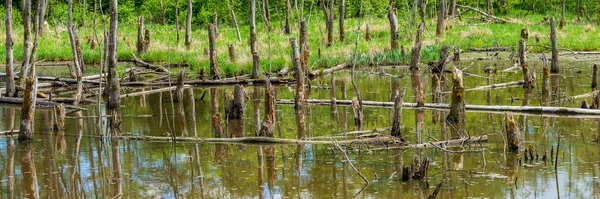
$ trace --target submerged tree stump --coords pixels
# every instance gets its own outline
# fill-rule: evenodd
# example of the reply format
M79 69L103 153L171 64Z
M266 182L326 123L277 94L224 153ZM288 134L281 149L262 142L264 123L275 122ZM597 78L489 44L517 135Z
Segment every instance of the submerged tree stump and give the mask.
M227 119L243 119L244 116L245 92L243 87L239 85L235 85L234 92L233 94L229 93L228 94L226 99L225 108L226 115Z
M402 181L407 181L411 179L418 180L426 180L430 163L430 161L428 158L424 158L422 161L418 156L414 156L410 167L403 167L402 174Z
M393 122L391 130L391 136L399 137L402 142L406 141L405 140L401 133L402 123L402 106L403 98L405 93L405 89L403 89L399 94L397 90L394 99L394 107Z
M354 114L354 118L355 126L358 126L360 130L363 124L364 117L362 112L360 103L357 97L354 97L352 100L352 106Z
M174 102L182 102L183 100L183 94L185 75L185 69L186 71L185 67L183 70L179 72L178 77L176 84L176 90L174 100Z
M263 121L259 132L259 136L268 137L273 137L274 126L275 122L275 93L273 87L270 82L270 81L267 80L265 86L265 112Z
M453 128L462 131L460 127L464 127L466 109L465 108L465 103L466 95L465 90L463 86L462 71L455 67L454 66L453 73L453 87L451 97L450 113L447 115L446 121L451 124L455 124L457 128Z
M514 152L519 152L522 146L522 144L520 132L513 117L512 113L508 112L505 115L505 128L507 136L507 142L509 151Z
M530 75L529 67L527 62L526 51L526 44L524 39L523 39L519 41L519 62L522 69L522 73L524 78L524 83L523 88L529 89L531 88L535 88L535 79L534 77L535 73L533 73L533 75Z

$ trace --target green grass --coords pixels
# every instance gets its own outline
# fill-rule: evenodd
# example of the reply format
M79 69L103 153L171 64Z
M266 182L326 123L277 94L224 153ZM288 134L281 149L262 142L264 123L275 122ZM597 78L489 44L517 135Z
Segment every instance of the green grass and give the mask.
M414 26L410 17L400 16L401 45L405 48L407 54L403 58L398 51L390 51L389 46L389 27L387 18L371 18L363 19L351 18L346 20L346 42L340 42L336 23L334 34L335 42L331 47L325 47L325 24L322 17L315 15L309 20L310 69L327 68L343 62L351 62L357 34L356 29L359 23L363 24L359 33L360 38L357 51L357 65L378 65L407 64L414 37ZM516 47L520 38L521 28L528 28L530 37L528 44L549 45L549 23L542 23L543 15L529 15L523 18L523 12L513 11L514 15L502 16L515 23L505 24L484 23L473 19L474 15L464 15L462 21L453 20L448 23L446 33L441 37L435 37L435 19L428 19L423 38L422 64L437 60L441 45L460 45L461 49L497 47ZM204 49L208 47L207 31L205 26L195 26L192 33L192 48L188 50L183 45L186 32L180 31L181 41L177 44L174 26L165 26L154 24L146 24L152 33L149 51L139 57L144 61L163 63L188 63L191 67L191 73L201 71L208 72L209 63L208 57L204 56ZM250 73L252 67L248 41L249 29L247 25L241 26L242 42L238 42L235 30L227 24L222 24L219 29L220 35L217 40L218 64L223 75L228 76ZM296 22L292 22L293 32L289 35L282 34L278 21L272 21L273 31L270 38L271 52L269 57L269 38L263 23L257 23L259 52L262 72L277 71L286 66L291 66L289 37L298 37ZM574 19L567 17L567 25L558 34L559 47L580 51L599 50L600 31L595 24L582 22L576 23ZM55 61L66 61L71 59L70 47L65 26L60 24L55 27L49 27L39 42L38 60ZM136 23L119 23L118 60L130 60L136 51L137 30ZM96 44L96 49L91 49L88 41L92 39L92 25L79 29L81 39L83 56L86 63L99 63L100 59L98 48L102 46L101 25L96 26L100 39L100 44ZM16 60L22 60L22 27L15 24L15 32L13 36L15 41L14 51ZM234 44L237 58L236 62L230 62L227 48L229 44ZM364 40L364 22L369 23L372 41ZM531 47L530 51L538 52L550 50L542 47ZM5 31L1 29L0 35L3 40ZM5 55L5 49L1 48L0 53ZM5 57L1 56L0 61L5 63Z

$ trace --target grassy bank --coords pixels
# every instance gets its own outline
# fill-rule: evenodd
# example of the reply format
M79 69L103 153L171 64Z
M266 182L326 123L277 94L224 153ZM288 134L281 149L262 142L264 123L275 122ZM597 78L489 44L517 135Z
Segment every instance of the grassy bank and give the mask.
M530 15L524 16L524 12L515 11L511 16L500 16L508 19L513 23L505 24L484 23L474 18L479 16L471 13L465 15L460 19L448 20L446 34L442 37L435 37L435 20L429 18L424 36L424 44L421 62L426 63L437 59L441 45L460 45L462 49L498 47L516 47L520 38L521 28L528 28L530 37L528 44L549 45L549 24L543 19L546 15ZM349 62L352 57L358 24L362 24L359 34L360 39L358 47L359 65L377 64L404 64L408 61L398 52L389 50L389 26L387 18L369 18L365 19L351 18L346 20L346 42L339 42L337 22L334 33L335 41L331 47L325 47L326 41L325 23L321 15L309 17L309 35L311 54L310 69L326 68L342 62ZM204 49L209 47L206 26L194 27L192 35L192 48L188 50L182 45L186 32L180 31L181 41L177 44L175 27L170 25L146 24L152 33L151 42L148 52L139 57L147 62L176 63L188 63L194 71L208 71L208 57L204 55ZM248 74L251 69L251 58L248 41L249 26L241 25L242 42L238 42L235 30L228 24L221 24L219 30L220 35L217 40L217 49L219 66L222 73L228 76L239 74ZM258 24L258 41L262 72L277 71L286 66L291 66L289 37L298 37L297 23L293 22L292 34L286 35L282 33L279 21L272 21L273 30L269 36L263 23ZM567 18L567 25L558 34L559 47L580 51L600 50L600 32L594 23L582 22L575 22L575 19ZM71 55L68 34L64 25L47 27L39 45L38 60L55 61L71 60ZM130 60L136 51L137 28L135 23L119 23L118 60ZM79 29L85 63L99 63L100 58L98 48L102 42L102 26L96 25L100 40L95 49L91 49L91 42L93 33L91 25ZM414 24L400 18L401 43L409 54L414 36ZM22 27L15 24L15 59L22 60ZM230 43L234 45L237 57L235 62L230 62L227 47ZM365 23L369 24L372 40L366 42L364 38ZM542 47L531 47L530 51L537 52L550 51ZM5 30L1 29L0 36L4 44ZM1 48L0 53L5 55L5 49ZM1 56L0 61L5 63L5 57Z

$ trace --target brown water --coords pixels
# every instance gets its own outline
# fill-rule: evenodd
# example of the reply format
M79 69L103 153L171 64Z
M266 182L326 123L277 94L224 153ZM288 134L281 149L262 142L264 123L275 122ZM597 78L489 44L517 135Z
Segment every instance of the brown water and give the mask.
M449 153L434 149L408 150L376 150L373 146L353 145L349 152L349 159L371 183L365 187L365 183L332 145L268 145L169 143L100 139L97 135L106 134L106 118L69 116L63 133L52 133L52 116L50 111L39 109L36 113L36 140L30 144L20 144L11 137L0 137L0 193L7 198L23 198L37 192L41 198L112 198L119 195L126 198L243 198L427 198L439 182L444 182L438 198L463 198L467 197L508 198L598 198L600 194L600 146L595 141L600 132L600 120L562 117L516 116L526 146L532 145L541 158L536 161L526 161L504 151L503 114L467 112L466 131L471 135L487 135L491 138L487 144L470 146L463 149L488 149L484 160L481 153ZM123 99L121 131L129 134L167 136L170 131L182 136L214 137L210 124L214 110L224 113L224 94L233 91L233 87L193 88L193 99L187 95L191 89L185 91L185 100L181 103L171 103L169 92ZM369 68L360 71L383 72L404 77L393 78L364 73L356 73L356 82L365 101L389 101L394 83L407 89L404 102L413 102L410 73L407 69L381 69ZM403 135L412 143L433 141L444 137L448 128L440 119L447 113L443 111L404 109L402 119ZM355 130L352 110L348 107L338 106L338 115L332 115L329 106L313 105L307 109L307 133L309 137L332 135ZM591 67L598 57L566 57L562 64L564 75L556 78L561 82L551 99L590 92ZM262 122L264 87L246 86L247 96L243 128L239 122L229 122L226 128L238 135L254 136L258 117ZM524 92L521 86L487 91L467 91L467 104L521 106ZM277 105L275 137L296 138L295 112L292 105ZM414 156L432 159L427 180L402 182L401 177L402 167L410 164ZM365 107L365 129L385 128L391 125L389 108ZM495 63L499 71L513 65L501 53L502 60L463 61L462 65L466 72L484 76L483 68ZM2 106L0 110L0 130L18 128L20 107ZM329 99L330 74L313 81L310 97L314 99ZM338 99L343 99L340 86L345 78L347 98L355 96L350 81L348 72L335 73ZM521 80L521 73L499 73L491 76L490 84ZM560 136L557 173L552 163L540 160L545 151L556 150ZM488 85L488 79L465 75L465 88ZM277 87L277 99L293 99L293 85ZM432 102L431 79L428 71L423 76L426 103ZM538 80L538 88L531 95L530 105L540 105L541 85ZM579 107L580 100L555 104L560 106ZM538 79L542 78L540 64L531 55L531 65L537 65ZM91 106L81 116L95 116L95 107ZM488 57L483 54L474 54L469 57ZM451 88L448 80L446 91Z

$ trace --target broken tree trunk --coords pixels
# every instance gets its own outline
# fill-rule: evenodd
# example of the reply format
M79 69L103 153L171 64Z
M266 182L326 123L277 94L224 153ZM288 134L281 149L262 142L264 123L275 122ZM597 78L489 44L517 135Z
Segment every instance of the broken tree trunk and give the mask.
M402 103L405 92L404 88L399 94L396 90L396 94L394 98L394 109L393 122L391 130L391 136L399 137L402 142L406 141L405 140L401 133L402 123L401 119L402 117Z
M284 34L289 34L291 33L290 22L290 10L292 9L291 6L290 0L286 0L285 18Z
M543 52L542 57L543 70L542 85L542 105L544 106L548 106L549 99L550 93L550 84L549 80L550 76L550 68L548 64L548 60L545 54Z
M507 112L505 115L505 128L507 136L507 142L509 151L514 152L519 152L519 151L522 146L522 142L521 140L519 128L517 127L512 114Z
M34 132L34 121L35 105L37 100L36 92L37 94L37 80L35 77L35 71L34 70L26 80L26 89L24 95L21 113L21 118L19 134L19 141L33 140ZM30 68L35 69L35 65Z
M208 27L209 45L209 50L210 70L210 79L215 80L221 79L220 78L220 74L217 62L216 43L215 45L216 39L216 30L214 25L209 23Z
M185 45L188 50L191 49L191 32L192 14L192 0L187 0L187 6L186 25L186 32L185 41Z
M72 0L68 0L68 24L67 26L71 48L73 58L74 66L76 73L77 85L78 91L75 95L74 105L78 105L81 98L82 93L83 89L82 80L82 65L83 61L82 60L81 51L78 44L79 43L77 34L75 34L74 27L72 24L72 4L73 4Z
M226 106L225 110L227 119L232 119L236 120L243 119L244 113L244 103L245 92L243 87L239 85L235 85L234 92L232 98L230 102L226 103L225 107Z
M392 50L400 48L399 47L399 39L398 20L395 12L395 8L392 4L393 1L390 1L390 5L388 7L388 17L390 25L390 46Z
M257 42L256 23L255 19L256 17L256 9L255 0L250 0L250 12L249 16L250 20L249 24L250 28L250 48L253 62L251 78L258 78L259 74L259 59Z
M437 63L434 63L434 66L432 70L432 73L436 73L438 74L444 72L445 67L449 56L449 48L447 45L443 45L441 48L440 53L440 57Z
M235 63L236 59L235 49L233 45L234 44L229 44L228 49L230 61L233 63Z
M306 20L302 19L299 23L299 42L300 52L299 50L300 56L300 63L302 67L304 74L308 74L308 68L310 53L308 37L310 36L308 34Z
M462 71L455 67L454 66L453 73L453 88L452 92L451 97L450 113L448 115L446 120L451 124L456 124L457 126L464 125L465 119L465 109L466 111L465 102L466 96L463 85L462 75Z
M5 21L6 35L5 33L6 38L5 42L6 52L6 66L5 66L7 77L5 83L6 90L5 91L5 96L10 97L14 97L16 94L14 74L14 62L13 47L12 30L13 32L12 25L12 0L6 0L5 7L6 5L6 17Z
M415 42L413 47L412 50L410 66L411 71L419 68L421 52L422 45L422 41L421 40L424 29L424 23L420 23L418 28L417 31Z
M556 33L555 20L553 16L550 20L550 26L551 32L550 36L552 49L552 53L551 72L554 74L559 73L559 68L558 61L559 57L558 50L558 46L557 42Z
M137 50L137 54L138 56L142 55L143 52L144 54L144 18L143 16L139 16L138 18L137 31L137 46L136 44Z
M265 113L261 128L259 132L259 136L268 137L273 137L273 133L275 121L275 93L273 88L269 81L266 81L265 88Z
M443 36L445 29L445 25L446 7L446 0L440 0L439 5L439 10L437 23L436 32L436 36L440 37Z
M109 14L110 12L110 26L108 42L107 55L107 63L108 73L107 84L108 94L107 107L106 105L107 110L116 110L120 109L120 93L119 76L117 70L117 45L118 37L117 33L118 25L117 17L118 13L117 6L117 0L111 0L110 3Z
M304 101L305 87L305 80L306 80L304 72L300 59L298 49L295 38L290 38L289 41L291 46L292 52L292 59L293 69L295 70L294 74L296 81L296 89L294 99L294 104L296 116L297 134L298 139L303 139L305 136L305 116L306 118Z
M64 130L65 118L66 112L64 104L61 103L61 104L55 107L53 113L54 119L54 123L53 127L54 131L60 131Z
M369 24L366 24L365 31L365 39L366 41L370 41L371 40L370 31Z
M179 45L180 37L179 16L179 0L175 0L175 20L176 38L176 44Z
M174 100L174 102L183 102L183 93L185 77L185 69L183 69L183 70L179 72L178 77L176 84L176 90Z
M522 69L522 71L524 79L524 83L523 88L529 89L530 88L535 88L535 80L532 75L530 75L529 67L527 61L526 52L527 54L526 44L524 39L519 40L519 62Z
M345 38L345 30L344 26L345 16L345 0L340 0L339 5L338 15L339 21L339 32L340 42L344 42Z

